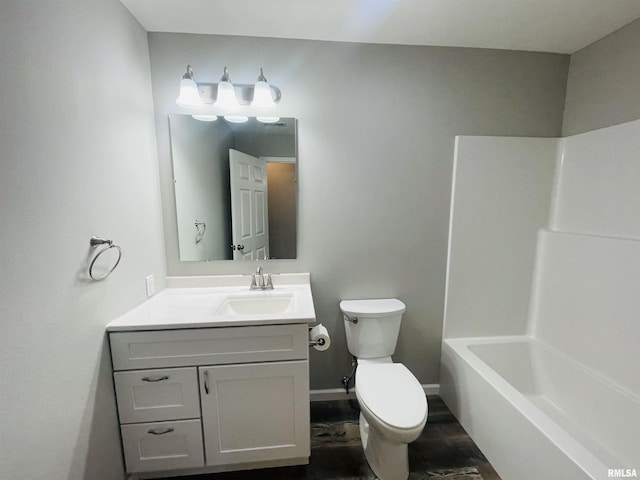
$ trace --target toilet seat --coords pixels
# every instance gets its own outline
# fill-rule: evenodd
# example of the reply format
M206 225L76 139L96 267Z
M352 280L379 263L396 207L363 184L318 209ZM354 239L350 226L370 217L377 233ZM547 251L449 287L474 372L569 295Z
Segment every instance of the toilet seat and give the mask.
M385 364L371 364L359 365L356 372L356 392L359 402L382 423L394 429L401 430L412 430L423 427L426 420L428 410L426 397L423 388L413 374L402 363L387 363Z

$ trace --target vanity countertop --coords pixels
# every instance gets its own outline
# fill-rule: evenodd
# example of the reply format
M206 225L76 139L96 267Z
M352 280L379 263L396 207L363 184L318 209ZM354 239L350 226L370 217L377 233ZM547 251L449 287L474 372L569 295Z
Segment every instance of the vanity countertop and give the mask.
M250 279L246 276L238 275L226 275L191 277L168 277L166 288L143 303L110 322L106 327L108 332L151 330L163 330L197 328L302 323L314 323L316 319L310 286L310 274L282 274L273 277L274 290L249 290Z

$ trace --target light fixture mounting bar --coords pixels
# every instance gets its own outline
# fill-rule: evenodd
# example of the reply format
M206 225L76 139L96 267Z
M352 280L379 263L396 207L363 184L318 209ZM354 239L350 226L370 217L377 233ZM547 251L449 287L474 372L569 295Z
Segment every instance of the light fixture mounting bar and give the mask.
M234 84L234 88L238 104L243 105L249 105L252 101L254 93L254 84ZM205 105L213 104L216 100L217 90L217 83L203 83L197 82L198 91L202 100ZM275 104L279 103L281 96L281 92L277 87L270 85L271 92Z

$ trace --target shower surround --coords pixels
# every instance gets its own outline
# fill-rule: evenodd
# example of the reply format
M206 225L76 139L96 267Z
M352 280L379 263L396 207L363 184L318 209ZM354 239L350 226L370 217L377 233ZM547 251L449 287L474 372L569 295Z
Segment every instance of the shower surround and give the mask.
M640 120L560 139L497 137L457 137L453 185L441 378L441 396L504 480L537 480L544 477L583 480L640 476L640 435L636 432L640 421L640 350L637 345L640 330Z

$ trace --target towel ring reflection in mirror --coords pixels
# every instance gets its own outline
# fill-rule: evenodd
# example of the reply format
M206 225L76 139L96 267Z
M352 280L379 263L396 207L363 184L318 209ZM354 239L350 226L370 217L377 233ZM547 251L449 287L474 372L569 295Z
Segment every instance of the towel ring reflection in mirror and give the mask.
M90 278L97 281L107 278L110 275L120 262L122 255L122 250L118 245L114 244L112 240L95 237L90 238L90 244L92 247L96 247L100 245L106 245L96 253L90 264L88 271ZM118 253L117 258L113 266L106 271L106 273L99 275L94 273L94 267L98 258L112 248L116 249Z
M202 221L195 220L195 226L197 230L197 235L196 233L195 242L196 244L200 242L204 237L204 236L206 229L206 222Z

